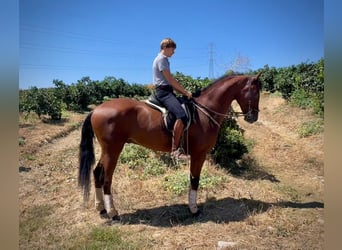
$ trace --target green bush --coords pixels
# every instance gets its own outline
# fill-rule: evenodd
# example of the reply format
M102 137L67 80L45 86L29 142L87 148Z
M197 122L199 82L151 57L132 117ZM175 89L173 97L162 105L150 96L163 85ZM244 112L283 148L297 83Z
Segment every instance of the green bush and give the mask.
M314 114L321 116L319 117L323 117L324 111L324 104L323 99L325 98L319 95L321 94L318 93L308 92L303 89L299 88L292 93L292 94L290 98L290 102L294 105L301 108L308 108L312 110Z
M153 156L152 150L146 148L135 144L126 144L121 154L119 159L121 164L127 164L130 169L135 169L140 167L143 168L143 173L142 177L145 178L151 176L158 176L163 175L166 171L166 167L164 163L159 159Z
M205 78L203 79L197 78L195 79L190 76L187 76L179 72L176 72L174 75L175 79L181 83L182 85L186 87L186 89L192 92L196 92L196 90L200 89L204 87L205 87L211 83L211 81L209 78Z
M243 136L243 131L239 127L235 119L226 119L221 126L217 141L211 152L211 155L214 161L222 167L232 167L236 165L231 163L242 158L243 154L248 152L247 142L245 140Z
M275 69L274 67L270 68L267 64L263 68L253 72L255 74L262 72L260 80L264 90L272 92L280 92L283 98L290 100L293 104L303 108L308 108L312 109L314 113L322 117L324 116L324 60L320 59L317 63L303 63L287 67L283 67Z
M120 155L119 162L122 164L127 164L129 168L133 169L146 166L148 163L148 159L151 151L148 149L138 145L134 144L126 144L123 150Z
M64 103L56 97L54 88L38 89L37 87L33 87L24 93L20 96L19 111L22 112L28 112L26 113L35 112L40 118L42 114L43 115L49 115L52 120L60 120L62 115L62 111L65 107Z
M308 108L310 105L311 101L308 97L308 93L303 89L296 89L292 94L292 95L290 99L291 103L295 105L296 106L303 108Z

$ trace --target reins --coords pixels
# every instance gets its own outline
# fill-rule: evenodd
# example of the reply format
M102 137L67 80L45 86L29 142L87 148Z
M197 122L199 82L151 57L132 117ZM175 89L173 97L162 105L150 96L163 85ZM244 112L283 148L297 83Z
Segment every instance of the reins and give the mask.
M220 126L219 122L216 121L207 111L207 110L216 114L218 114L226 116L226 114L217 113L217 112L211 110L207 107L201 104L199 104L193 100L193 105L199 110L203 113L215 124L219 127L220 127Z

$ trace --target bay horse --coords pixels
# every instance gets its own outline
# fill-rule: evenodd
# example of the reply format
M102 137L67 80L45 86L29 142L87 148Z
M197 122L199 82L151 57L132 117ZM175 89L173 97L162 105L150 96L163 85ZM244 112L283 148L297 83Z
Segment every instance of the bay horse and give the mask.
M82 189L84 201L88 200L90 191L90 175L92 166L95 162L93 140L95 135L101 148L101 156L93 172L95 187L95 206L101 216L115 220L119 220L120 218L115 208L111 190L113 174L121 151L126 143L135 143L156 151L171 152L172 134L163 125L161 112L153 108L144 102L128 98L118 98L103 103L95 108L86 118L82 126L81 139L79 151L79 168L78 185ZM259 80L260 73L255 76L241 75L221 77L200 91L197 97L193 97L192 102L196 108L194 114L195 121L188 128L188 134L184 140L184 148L188 149L190 157L190 185L188 195L188 206L191 214L196 215L200 212L197 206L197 193L202 167L207 155L216 142L220 127L227 114L233 100L236 100L240 107L245 120L250 123L257 121L259 109L259 101L261 86Z

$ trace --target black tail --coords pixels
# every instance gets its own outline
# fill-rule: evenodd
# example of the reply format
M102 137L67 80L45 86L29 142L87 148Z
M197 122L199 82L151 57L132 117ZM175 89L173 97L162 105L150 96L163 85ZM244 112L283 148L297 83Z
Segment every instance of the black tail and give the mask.
M91 168L95 161L93 142L94 134L91 123L91 119L92 113L90 113L86 118L82 126L81 139L79 151L79 167L78 186L83 189L83 194L84 200L88 200L90 191L90 178Z

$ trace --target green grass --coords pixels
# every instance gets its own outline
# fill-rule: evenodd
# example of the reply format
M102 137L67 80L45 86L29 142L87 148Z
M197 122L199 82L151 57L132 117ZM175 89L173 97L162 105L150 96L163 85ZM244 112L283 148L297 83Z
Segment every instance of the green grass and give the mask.
M143 173L143 177L146 178L150 177L151 176L160 176L166 173L166 166L158 159L154 158L150 158L149 160L148 158L148 163L144 168Z
M47 205L36 205L27 210L25 214L21 216L21 219L19 223L19 233L21 241L24 241L29 242L37 237L39 237L39 232L40 232L49 226L49 222L47 218L45 217L47 217L53 213L53 210L51 206Z
M142 248L147 249L151 249L151 243L146 237L133 235L130 233L122 233L118 227L114 226L104 226L90 227L88 231L79 231L62 238L59 234L54 232L53 230L63 230L63 228L56 228L50 227L54 224L53 219L50 215L53 215L54 211L51 205L37 205L30 208L21 215L19 225L19 236L20 240L19 245L20 249L50 249L53 245L53 249L87 249L91 250L104 249L126 249L133 250Z
M163 183L163 187L167 190L177 195L181 195L185 193L185 192L188 188L189 184L189 175L190 174L178 171L165 177Z
M87 242L82 243L82 246L79 246L80 249L133 249L137 249L132 247L126 242L121 238L121 234L119 229L117 228L94 228L90 233L86 241Z
M26 124L31 124L32 126L37 123L38 119L38 117L35 113L31 112L24 112L23 114L22 112L20 116L19 114L19 125Z
M96 227L92 228L90 232L82 237L76 236L71 238L78 239L67 246L67 249L97 250L99 249L122 250L127 249L131 250L140 249L144 248L149 249L151 246L146 245L146 240L142 239L138 237L134 237L134 241L125 239L124 236L128 236L131 234L127 234L122 233L118 227L107 226L109 227Z
M297 131L300 137L302 137L302 138L317 134L323 132L323 122L322 120L318 120L316 121L312 121L304 122Z
M181 195L183 194L188 190L190 181L189 180L189 172L177 171L167 176L164 179L163 183L163 187L167 190L177 195ZM201 174L199 187L204 190L206 189L209 190L215 189L216 187L225 182L226 182L227 178L226 176L218 176L210 175L206 169L204 169Z

